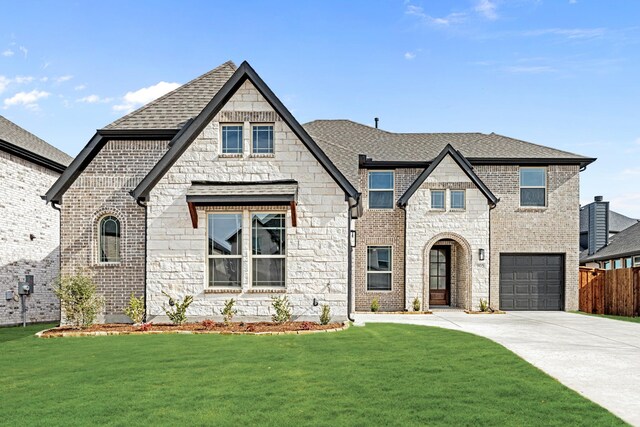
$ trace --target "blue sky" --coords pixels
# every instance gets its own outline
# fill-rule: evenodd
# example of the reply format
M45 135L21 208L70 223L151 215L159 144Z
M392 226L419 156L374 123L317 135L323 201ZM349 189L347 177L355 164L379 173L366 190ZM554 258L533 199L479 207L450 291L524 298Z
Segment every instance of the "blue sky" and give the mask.
M202 1L103 1L39 1L3 2L0 18L0 113L70 154L75 156L95 132L132 108L231 59L238 64L246 58L301 122L322 118L347 118L371 125L377 115L383 129L408 132L493 132L598 158L581 176L581 202L588 202L601 193L616 211L640 218L640 83L640 2L571 0L351 1L278 1L280 2Z

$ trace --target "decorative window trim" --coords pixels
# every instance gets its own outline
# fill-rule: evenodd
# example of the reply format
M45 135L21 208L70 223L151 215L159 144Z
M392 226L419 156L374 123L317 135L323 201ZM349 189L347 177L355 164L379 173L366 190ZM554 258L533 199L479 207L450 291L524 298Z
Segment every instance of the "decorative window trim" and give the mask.
M216 293L214 291L227 292L237 292L242 290L243 275L242 277L244 255L244 241L241 245L242 249L240 255L213 255L209 254L209 217L217 215L240 215L240 220L241 230L244 230L244 216L242 211L232 211L209 212L206 216L205 245L205 267L206 271L205 278L205 291L212 291L211 293ZM220 286L210 285L210 275L209 260L211 259L240 259L240 283L236 286Z
M395 190L395 170L377 170L371 171L370 169L367 173L367 188L368 194L367 209L374 211L387 211L394 210L396 197ZM390 189L374 189L370 188L370 175L376 173L391 173L392 180L392 184ZM391 192L392 196L392 200L391 207L382 208L377 207L371 208L371 198L370 196L372 192Z
M259 122L250 123L250 156L258 158L261 157L274 157L276 149L276 136L275 123L271 122L267 122L263 123ZM254 128L260 126L270 126L272 131L271 152L255 152Z
M287 253L288 249L287 240L287 230L288 226L287 221L287 212L281 210L257 211L247 210L249 222L249 236L250 242L249 247L247 247L248 273L248 292L257 293L282 292L287 290L287 278L288 274L287 263ZM277 255L257 255L253 254L253 215L267 215L269 214L278 214L283 216L284 227L284 253ZM253 271L254 259L282 259L284 264L284 269L283 286L262 286L254 284Z
M447 193L445 189L430 189L429 196L429 207L431 211L437 211L441 212L446 211L446 193ZM433 195L435 192L442 193L443 195L443 206L441 207L434 207L433 204Z
M462 189L453 189L449 190L449 196L450 210L453 211L466 211L467 206L466 203L466 190ZM463 200L462 198L463 206L461 207L454 207L453 204L453 194L457 192L462 193L463 195Z
M394 275L393 274L393 246L391 245L373 244L375 245L366 245L366 269L365 273L366 281L366 292L385 293L393 292L394 287L393 282ZM369 248L388 248L389 252L389 271L381 271L369 270ZM370 289L369 284L369 273L374 274L384 274L390 276L390 289Z
M244 147L244 123L240 122L226 122L224 123L220 123L219 130L219 136L220 146L219 151L220 157L242 157L244 153L245 148ZM240 142L240 152L236 153L228 153L224 151L224 127L240 127L241 131Z
M518 170L518 189L519 205L518 205L520 209L543 209L548 207L548 168L543 166L530 167L526 167L520 166ZM522 186L522 170L544 170L544 186ZM544 189L544 205L522 205L522 189L529 189Z

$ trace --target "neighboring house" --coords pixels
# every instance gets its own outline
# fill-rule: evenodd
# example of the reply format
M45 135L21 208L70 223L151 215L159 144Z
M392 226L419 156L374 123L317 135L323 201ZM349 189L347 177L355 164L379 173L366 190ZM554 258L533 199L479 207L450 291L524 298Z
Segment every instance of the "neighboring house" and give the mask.
M603 196L596 196L593 202L580 208L580 250L580 264L591 267L608 269L623 268L629 268L635 266L640 266L640 221L609 210L609 202L603 201Z
M0 226L0 288L2 292L0 299L0 326L21 323L21 305L18 295L18 282L33 281L34 293L26 298L27 311L26 318L28 322L40 322L60 319L59 303L53 292L54 282L59 272L59 213L46 206L41 197L60 176L72 158L39 138L6 119L0 115L0 207L1 221Z
M329 304L336 320L355 310L369 311L372 299L378 297L382 311L411 310L413 298L419 297L423 309L443 305L477 309L481 298L502 309L577 310L578 290L579 171L593 159L494 134L396 134L345 120L319 120L301 126L247 62L238 67L228 62L99 130L47 194L45 199L61 209L62 274L89 272L106 298L105 321L127 320L121 313L131 293L145 295L148 318L163 319L164 290L175 297L195 296L189 315L202 318L218 315L225 299L235 298L240 316L262 318L271 314L271 296L288 295L297 317L317 319L322 304Z

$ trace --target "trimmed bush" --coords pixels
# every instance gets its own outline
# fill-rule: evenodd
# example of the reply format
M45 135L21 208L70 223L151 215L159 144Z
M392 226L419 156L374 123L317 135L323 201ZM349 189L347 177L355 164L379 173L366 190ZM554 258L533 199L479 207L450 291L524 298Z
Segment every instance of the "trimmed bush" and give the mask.
M62 277L54 290L55 295L60 299L62 311L67 322L75 327L87 327L92 325L95 321L99 312L101 311L104 305L104 299L96 294L96 286L90 278L81 274L77 274L79 275Z
M331 319L330 308L331 307L327 304L323 304L325 305L322 305L322 310L320 316L320 324L325 325L329 323Z
M280 297L272 297L272 305L275 311L275 315L272 315L272 320L277 323L284 323L290 321L292 316L292 307L289 301L287 295Z
M143 322L145 314L144 299L144 295L137 299L132 292L129 302L127 306L124 310L124 314L128 316L133 321L135 325L139 325Z
M371 312L378 312L380 308L379 302L379 298L378 297L374 297L371 303Z

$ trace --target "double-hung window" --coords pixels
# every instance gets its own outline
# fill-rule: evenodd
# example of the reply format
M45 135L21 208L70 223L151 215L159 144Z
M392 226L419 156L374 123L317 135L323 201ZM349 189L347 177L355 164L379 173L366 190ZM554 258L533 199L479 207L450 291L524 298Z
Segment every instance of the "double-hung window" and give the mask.
M463 210L465 209L465 190L450 190L450 209Z
M274 154L274 125L252 125L252 154Z
M285 213L255 213L251 215L252 227L252 250L251 254L252 260L252 286L257 287L267 287L274 288L285 287L285 268L286 261L285 242L286 238L285 217Z
M394 173L391 171L370 171L368 175L368 184L369 206L370 209L393 209L394 205Z
M222 125L221 128L222 150L223 154L243 154L243 125L239 124L229 124L227 125Z
M520 167L520 206L525 207L542 207L546 206L546 188L547 184L546 175L546 168L542 167Z
M367 249L367 290L372 291L390 291L392 288L392 250L390 246L369 246Z
M242 214L238 213L222 213L220 214L209 214L208 219L208 285L212 287L240 287L242 274Z
M430 191L431 197L431 209L445 210L445 190L432 190Z

